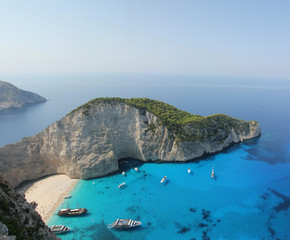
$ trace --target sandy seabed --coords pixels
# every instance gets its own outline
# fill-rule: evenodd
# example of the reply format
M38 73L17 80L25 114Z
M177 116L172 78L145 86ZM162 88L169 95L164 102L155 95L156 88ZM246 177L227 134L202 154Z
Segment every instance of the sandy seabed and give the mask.
M63 200L65 196L69 194L69 193L75 185L79 179L71 179L65 175L54 175L34 182L22 187L19 192L25 193L25 197L28 203L35 201L37 204L36 210L41 216L44 222L46 222L56 209Z

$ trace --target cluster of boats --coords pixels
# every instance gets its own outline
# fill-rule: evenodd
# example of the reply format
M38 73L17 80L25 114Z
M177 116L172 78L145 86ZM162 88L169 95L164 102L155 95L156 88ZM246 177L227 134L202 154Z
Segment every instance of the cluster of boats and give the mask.
M118 188L123 188L126 183L124 182L119 185L118 184ZM160 183L166 182L165 181L167 177L165 176L161 179ZM211 174L211 178L214 178L214 168L213 166ZM188 173L191 174L191 170L192 169L188 168ZM125 177L126 174L123 170L122 175L124 175ZM139 172L138 168L135 168L135 171Z
M141 226L141 222L132 220L133 219L117 219L116 221L111 224L109 224L109 227L112 228L120 230L123 230L139 226L140 224ZM67 209L62 209L58 211L58 215L61 216L66 217L70 217L82 215L86 213L87 213L88 210L85 208L78 208L74 209L66 208ZM50 229L50 231L58 235L61 234L68 232L72 229L71 228L64 225L52 225L49 229Z
M130 219L118 219L112 223L107 226L118 230L124 230L136 227L141 225L142 224L141 222ZM78 208L80 209L61 209L58 213L59 216L76 216L81 215L87 212L87 209L83 208ZM51 232L52 232L58 235L61 234L65 233L71 230L71 228L64 225L54 225L49 228Z
M69 207L65 209L61 209L58 211L58 215L64 217L71 217L83 215L83 214L87 213L88 210L86 208L82 208L70 209ZM50 230L50 231L58 235L61 234L65 233L71 230L71 228L64 225L53 225L49 228ZM70 198L72 197L69 195L65 197L65 199Z
M109 225L110 228L112 228L120 230L124 230L140 226L142 224L141 222L130 219L120 219L118 218L117 220L110 224ZM59 210L58 215L67 217L78 216L87 213L87 209L85 208L78 208L74 209L66 208L67 209L63 209ZM60 234L65 233L71 230L71 228L63 225L54 225L49 228L49 229L56 234ZM118 188L122 188L124 187L126 183L124 182L119 185L118 184ZM160 183L162 183L166 181L167 177L165 176L161 179ZM211 178L214 178L214 167L212 167ZM66 199L71 198L71 197L72 196L68 195L64 198ZM136 166L135 171L139 173L139 170ZM191 174L191 171L189 167L188 169L188 173ZM125 172L122 172L122 175L125 175Z

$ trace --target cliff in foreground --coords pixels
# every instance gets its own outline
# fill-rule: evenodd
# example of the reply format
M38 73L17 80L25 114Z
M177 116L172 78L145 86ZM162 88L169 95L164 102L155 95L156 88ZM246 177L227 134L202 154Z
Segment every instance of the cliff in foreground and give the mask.
M7 109L14 108L20 108L28 104L36 103L39 102L43 102L47 101L46 99L34 93L22 90L9 83L2 81L0 81L0 111Z
M237 143L260 135L260 127L257 121L243 121L221 114L204 117L188 113L162 102L149 99L142 99L100 98L95 99L76 109L59 121L51 125L38 134L25 138L14 144L10 144L0 149L0 162L1 160L0 173L8 180L11 185L16 186L26 180L30 180L52 174L63 173L72 178L78 178L85 179L102 176L118 170L118 160L124 158L132 158L144 161L185 161L194 159L208 153L218 152L227 147L232 143Z
M29 203L27 203L23 197L15 192L4 180L0 175L0 239L14 240L17 239L41 240L45 240L49 239L54 240L60 239L53 234L48 228L42 220L40 216Z

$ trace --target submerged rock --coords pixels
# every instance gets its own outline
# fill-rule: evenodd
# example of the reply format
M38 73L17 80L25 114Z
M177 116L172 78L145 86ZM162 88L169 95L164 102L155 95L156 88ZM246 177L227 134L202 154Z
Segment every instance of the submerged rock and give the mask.
M155 100L147 99L100 98L91 101L75 110L59 121L51 125L41 132L33 136L25 138L14 144L10 144L0 149L0 171L12 186L16 186L26 180L30 180L52 174L64 173L70 177L85 179L103 176L118 170L118 160L124 158L131 158L143 161L185 161L194 159L208 153L215 153L227 147L232 143L237 143L260 135L260 127L257 121L243 121L222 114L218 114L206 117L191 114L177 109L172 106Z

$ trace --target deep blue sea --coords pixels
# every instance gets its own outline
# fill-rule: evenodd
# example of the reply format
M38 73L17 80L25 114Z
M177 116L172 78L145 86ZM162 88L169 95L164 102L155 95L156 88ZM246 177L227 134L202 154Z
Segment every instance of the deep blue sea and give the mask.
M87 180L81 180L71 192L72 198L64 201L59 208L69 206L73 208L79 206L88 208L88 214L82 217L62 218L55 214L48 220L48 225L63 224L71 227L72 231L60 237L66 240L88 239L109 240L120 239L124 240L195 239L275 239L286 240L290 238L290 82L280 80L201 77L179 76L68 74L43 74L7 75L0 76L1 80L7 81L23 89L35 92L47 98L48 102L29 106L22 109L5 111L0 113L1 146L18 141L23 137L33 135L64 116L73 109L96 97L147 97L163 101L189 112L205 116L217 113L224 113L240 119L259 121L262 129L262 137L239 144L236 144L220 153L187 163L170 163L164 164L152 163L142 164L136 160L127 159L120 163L121 171L102 178ZM117 231L106 227L118 218L131 218L142 222L141 227L130 231ZM214 165L216 178L211 180L210 173ZM168 178L164 184L159 183L164 174ZM118 185L126 181L125 189L119 189ZM127 173L125 177L120 174L123 170ZM133 170L137 165L140 172ZM193 174L187 173L189 167Z

